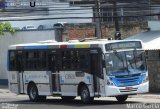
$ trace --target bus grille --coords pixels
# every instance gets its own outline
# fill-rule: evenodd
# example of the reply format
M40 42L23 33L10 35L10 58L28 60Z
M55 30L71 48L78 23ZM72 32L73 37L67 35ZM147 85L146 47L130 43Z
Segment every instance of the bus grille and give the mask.
M111 79L114 84L119 87L130 86L137 85L141 84L144 78L144 76L139 74L140 75L135 74L137 75L130 75L120 76L116 76L116 77Z

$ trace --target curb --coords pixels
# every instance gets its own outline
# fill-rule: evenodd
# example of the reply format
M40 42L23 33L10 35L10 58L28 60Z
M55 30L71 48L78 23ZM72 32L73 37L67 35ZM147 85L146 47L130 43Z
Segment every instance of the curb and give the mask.
M4 93L2 94L7 93L11 93L9 90L5 89L0 89L0 94L1 94Z

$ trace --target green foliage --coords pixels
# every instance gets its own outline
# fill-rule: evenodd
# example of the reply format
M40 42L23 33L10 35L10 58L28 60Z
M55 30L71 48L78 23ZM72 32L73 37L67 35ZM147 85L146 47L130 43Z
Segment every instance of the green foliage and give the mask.
M15 29L10 26L12 25L8 22L2 23L4 22L0 22L0 35L4 35L4 31L10 31L12 35L13 34L15 33Z

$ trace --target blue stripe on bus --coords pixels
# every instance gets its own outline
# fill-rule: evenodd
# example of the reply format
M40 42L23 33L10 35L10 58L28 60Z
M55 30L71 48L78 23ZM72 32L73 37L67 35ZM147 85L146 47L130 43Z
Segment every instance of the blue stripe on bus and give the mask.
M47 49L49 47L46 45L42 46L25 46L24 49Z
M74 48L74 45L67 45L67 48Z

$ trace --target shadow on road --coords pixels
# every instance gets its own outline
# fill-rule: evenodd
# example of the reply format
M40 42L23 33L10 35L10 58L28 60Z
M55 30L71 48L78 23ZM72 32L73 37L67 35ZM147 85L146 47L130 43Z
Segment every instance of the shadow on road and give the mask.
M76 100L63 101L62 99L47 99L46 101L42 102L32 102L28 100L11 101L7 103L23 104L21 105L25 104L24 105L30 104L35 105L57 105L72 106L77 107L90 106L105 105L121 105L133 103L141 103L139 102L135 102L127 101L123 103L120 103L116 101L102 100L94 100L94 102L89 104L84 104L79 100L76 99Z

